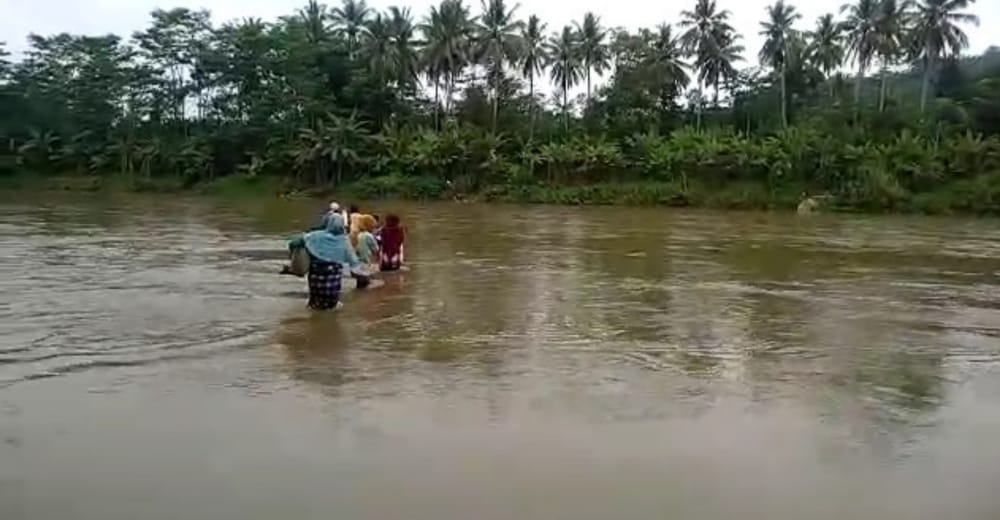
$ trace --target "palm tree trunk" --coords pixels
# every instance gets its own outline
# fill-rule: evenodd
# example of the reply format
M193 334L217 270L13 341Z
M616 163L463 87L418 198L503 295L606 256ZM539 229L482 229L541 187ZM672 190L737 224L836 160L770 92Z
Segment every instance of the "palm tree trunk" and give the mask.
M931 76L933 73L935 62L935 57L933 53L929 53L923 77L921 90L920 109L921 115L925 112L930 88Z
M498 114L499 94L498 78L494 78L493 91L492 121L492 131L496 135Z
M493 103L492 131L495 134L497 130L498 108L499 101L498 97L495 93Z
M446 91L445 112L446 118L451 115L452 108L453 94L455 86L455 79L454 75L449 75L448 83L448 87Z
M450 111L450 103L451 97L452 81L450 76L447 76L445 82L445 86L444 99L442 103L443 117L444 120L447 121Z
M879 107L879 113L884 111L887 92L887 87L888 79L887 70L884 65L881 70L880 86Z
M699 79L698 83L696 105L696 128L699 129L701 128L702 118L702 83L700 79Z
M826 70L825 72L827 80L830 100L834 100L835 96L833 77L831 75L831 70Z
M529 74L529 140L533 140L534 129L535 121L534 98L533 77L533 72Z
M439 93L439 79L435 77L434 82L434 86L435 106L434 110L435 116L434 125L435 123L435 129L440 130L440 115L441 111Z
M563 84L563 100L564 130L568 133L569 126L568 103L568 86L566 81L564 79Z
M589 66L588 65L587 72L587 102L588 106L589 106L591 98L591 70Z
M862 85L864 78L864 73L865 71L864 66L859 64L858 74L856 79L855 86L855 103L860 104L861 97Z
M786 129L788 125L787 108L787 104L786 75L785 64L782 63L780 74L780 78L781 110L782 127Z

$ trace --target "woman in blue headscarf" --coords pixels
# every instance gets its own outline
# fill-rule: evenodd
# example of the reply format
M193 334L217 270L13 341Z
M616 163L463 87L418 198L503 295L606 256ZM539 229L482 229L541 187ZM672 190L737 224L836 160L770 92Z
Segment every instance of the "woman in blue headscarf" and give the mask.
M293 250L298 247L304 247L310 258L308 271L309 307L315 309L331 309L338 306L341 289L343 265L347 265L353 271L360 269L361 265L347 237L343 219L340 215L332 214L324 219L325 229L312 231L290 241L289 246ZM368 278L364 274L358 273L359 283Z

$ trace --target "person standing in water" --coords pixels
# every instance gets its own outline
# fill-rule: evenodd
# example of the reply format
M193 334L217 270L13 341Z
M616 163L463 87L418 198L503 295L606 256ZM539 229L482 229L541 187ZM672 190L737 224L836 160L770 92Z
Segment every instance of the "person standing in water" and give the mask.
M351 204L345 214L345 225L348 231L353 231L355 223L354 221L357 215L361 214L359 208L356 204Z
M321 219L319 224L310 229L316 231L326 229L327 221L333 216L341 216L342 212L339 203L332 201L329 205L328 210L324 214Z
M351 231L351 242L361 263L367 266L377 265L379 252L379 245L373 233L376 227L376 221L371 215L363 214L359 214L354 217L354 225Z
M367 285L367 274L362 271L362 266L350 245L346 235L343 220L340 215L332 215L325 219L325 229L316 231L311 231L289 242L290 249L302 247L308 252L310 260L308 269L309 307L318 310L334 309L339 306L342 283L342 275L343 265L347 265L358 280L359 287Z
M372 232L381 249L381 233L384 226L381 217L377 214L371 214L375 221L375 228Z
M292 241L289 246L289 263L282 266L280 273L302 277L307 273L309 258L309 254L303 254L304 243L300 241L296 242ZM327 228L328 221L333 216L341 217L342 212L339 204L335 201L331 201L327 210L320 219L319 223L309 228L309 231L321 231Z
M405 230L400 223L400 218L394 214L387 214L385 224L381 231L380 266L381 271L395 271L401 269L403 262L403 252L406 235Z

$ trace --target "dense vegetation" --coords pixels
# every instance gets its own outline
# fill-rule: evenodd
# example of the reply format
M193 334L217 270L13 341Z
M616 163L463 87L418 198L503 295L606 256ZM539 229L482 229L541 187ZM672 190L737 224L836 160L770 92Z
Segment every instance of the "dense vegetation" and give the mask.
M577 24L552 31L534 15L526 18L503 0L486 0L477 14L460 0L445 0L420 19L404 7L376 13L361 0L348 0L332 9L315 2L273 23L250 18L213 28L207 12L178 9L153 12L150 26L126 40L116 36L30 36L30 48L17 63L0 58L0 173L126 179L138 186L277 179L290 186L340 187L346 182L363 195L434 197L474 194L488 199L583 203L625 202L764 207L795 204L803 191L826 194L833 204L851 208L1000 211L1000 48L975 57L958 57L968 43L962 27L977 21L965 11L973 0L859 0L805 28L795 7L780 0L763 12L760 30L766 41L756 54L763 68L743 67L748 51L716 0L698 0L673 23L634 32L603 27L599 17L587 12ZM551 100L545 100L546 84L555 89Z

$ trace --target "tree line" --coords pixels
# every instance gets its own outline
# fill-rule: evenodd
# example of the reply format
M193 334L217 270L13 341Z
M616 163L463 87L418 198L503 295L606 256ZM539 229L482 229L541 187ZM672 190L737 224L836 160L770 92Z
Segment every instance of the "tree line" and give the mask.
M403 6L377 12L361 0L347 0L333 8L314 1L272 23L250 18L214 26L207 10L154 10L149 26L131 36L31 35L25 56L13 63L0 44L0 173L118 175L145 181L169 179L188 185L225 176L272 177L325 186L351 183L369 195L440 196L445 190L474 192L500 198L571 202L630 200L695 204L701 195L729 187L764 205L797 197L802 190L824 192L847 205L887 208L911 203L932 192L988 192L1000 174L1000 49L975 57L959 57L968 44L965 28L978 22L967 10L973 0L858 0L806 27L794 5L779 0L761 13L759 66L749 65L743 39L715 0L698 0L674 22L632 31L605 27L597 14L587 12L574 24L555 29L503 0L483 0L477 12L462 0L443 0L420 18ZM544 81L554 89L550 100L542 93Z

